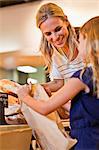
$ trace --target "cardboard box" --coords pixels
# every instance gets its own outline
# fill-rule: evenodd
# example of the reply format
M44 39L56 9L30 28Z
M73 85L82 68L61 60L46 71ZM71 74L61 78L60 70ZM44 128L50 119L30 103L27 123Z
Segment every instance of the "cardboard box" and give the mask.
M32 130L29 126L28 128L28 125L2 125L4 126L0 126L0 150L29 150L31 141L32 134Z

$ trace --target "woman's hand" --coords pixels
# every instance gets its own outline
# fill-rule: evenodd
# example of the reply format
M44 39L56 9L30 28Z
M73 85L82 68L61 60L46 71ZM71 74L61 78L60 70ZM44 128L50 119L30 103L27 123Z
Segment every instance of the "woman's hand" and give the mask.
M48 85L46 84L41 84L50 98L51 94L52 96L51 91Z

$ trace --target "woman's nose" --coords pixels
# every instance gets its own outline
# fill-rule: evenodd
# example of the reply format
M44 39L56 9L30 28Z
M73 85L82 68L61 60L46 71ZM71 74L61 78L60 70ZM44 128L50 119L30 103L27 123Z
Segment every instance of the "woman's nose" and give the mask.
M53 42L57 41L58 37L59 37L56 33L52 33L52 37L51 37Z

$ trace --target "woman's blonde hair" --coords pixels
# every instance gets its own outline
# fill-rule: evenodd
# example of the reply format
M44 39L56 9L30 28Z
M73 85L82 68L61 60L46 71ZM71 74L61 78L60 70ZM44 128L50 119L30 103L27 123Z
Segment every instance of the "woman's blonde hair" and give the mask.
M72 27L64 13L62 9L57 5L53 3L47 3L43 5L39 8L39 9L36 16L36 23L38 28L40 28L40 25L48 19L48 18L53 17L60 17L60 19L62 19L64 21L68 22L69 24L67 28L69 32L68 42L70 53L69 61L70 60L72 59L74 50L77 48L77 37L75 31ZM42 37L40 46L40 50L44 56L45 58L47 68L48 66L48 71L50 71L51 64L52 60L53 50L54 52L54 46L49 43L43 34L42 33ZM61 53L63 54L62 49L61 49ZM56 49L59 51L60 53L60 50Z
M96 81L94 82L95 84L94 88L95 87L94 91L97 92L98 98L99 96L99 16L98 16L96 17L95 17L86 22L82 27L81 26L80 32L83 36L84 37L85 37L87 41L86 48L87 57L86 60L87 60L86 65L90 63L92 65L93 73L93 81Z

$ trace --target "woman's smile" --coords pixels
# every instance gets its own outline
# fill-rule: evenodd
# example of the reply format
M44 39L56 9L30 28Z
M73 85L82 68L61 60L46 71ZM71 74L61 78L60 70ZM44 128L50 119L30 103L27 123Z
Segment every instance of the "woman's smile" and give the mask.
M66 42L66 38L63 36L59 36L58 41L57 39L54 43L53 41L54 46L61 47L63 47L64 46Z

